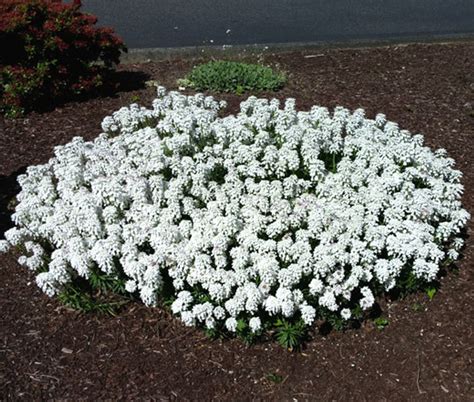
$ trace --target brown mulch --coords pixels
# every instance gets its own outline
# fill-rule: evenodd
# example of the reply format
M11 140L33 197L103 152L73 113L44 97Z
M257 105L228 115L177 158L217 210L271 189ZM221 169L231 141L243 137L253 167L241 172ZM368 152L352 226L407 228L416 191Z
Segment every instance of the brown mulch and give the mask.
M146 308L137 303L130 304L116 317L77 313L66 308L41 293L28 272L17 264L12 253L0 257L0 399L130 399L143 398L192 400L223 399L231 400L254 399L391 400L474 399L473 380L474 255L473 224L471 219L464 255L457 265L458 270L443 277L441 288L431 302L422 292L388 304L383 308L390 325L378 331L370 321L358 329L321 335L316 332L300 353L289 353L275 343L267 342L248 347L238 340L209 340L198 330L187 328L161 310ZM474 47L472 43L392 46L383 48L303 51L263 56L266 63L278 66L289 74L289 84L276 95L280 98L295 97L300 109L306 109L314 104L365 108L369 117L381 111L402 127L424 135L428 146L446 148L464 174L464 206L474 214ZM7 204L16 192L15 177L27 165L46 162L51 156L53 147L78 135L91 139L99 135L102 117L140 97L140 103L149 104L154 94L153 88L143 88L144 73L171 88L176 88L176 79L182 77L196 60L177 60L124 66L121 89L114 95L62 105L47 113L32 113L23 119L0 121L0 234L10 225ZM242 98L225 94L233 113Z

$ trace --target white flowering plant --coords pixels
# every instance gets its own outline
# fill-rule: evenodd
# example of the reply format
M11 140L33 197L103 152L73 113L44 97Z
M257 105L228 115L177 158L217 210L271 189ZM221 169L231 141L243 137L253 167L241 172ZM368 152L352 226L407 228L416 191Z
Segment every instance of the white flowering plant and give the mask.
M462 232L470 215L461 207L462 176L444 150L434 151L423 145L423 137L401 129L382 114L368 120L361 109L352 112L339 106L332 112L316 105L308 111L296 111L294 99L287 99L282 108L278 100L250 98L241 103L239 114L222 117L220 113L225 104L200 94L187 96L160 88L151 110L133 104L102 120L103 133L91 143L77 137L68 144L56 147L54 157L43 165L29 167L18 179L21 189L12 218L16 226L5 233L0 249L21 246L24 251L18 261L36 273L36 284L49 296L63 295L81 283L140 298L148 306L166 303L185 325L206 327L211 332L236 334L248 339L275 330L281 343L293 347L316 320L326 319L338 326L363 316L373 306L377 295L396 290L411 290L436 280L443 265L457 258L463 243Z

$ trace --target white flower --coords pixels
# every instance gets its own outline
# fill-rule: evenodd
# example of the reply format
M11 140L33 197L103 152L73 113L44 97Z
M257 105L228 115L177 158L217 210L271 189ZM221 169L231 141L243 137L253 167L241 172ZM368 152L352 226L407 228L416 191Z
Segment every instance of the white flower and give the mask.
M0 240L0 253L5 253L9 250L10 246L9 242L5 240Z
M180 317L183 323L187 326L194 326L196 321L192 313L188 311L183 311L185 312L182 312Z
M335 311L338 309L338 305L335 297L334 292L328 289L319 299L319 304L324 307L331 311Z
M135 292L137 288L137 284L136 281L132 280L127 280L125 284L125 290L130 293L134 293Z
M149 287L146 286L141 288L140 293L140 297L147 306L152 306L156 304L156 289Z
M324 288L324 285L320 279L316 278L314 280L313 278L309 285L309 289L312 295L316 295L321 293Z
M182 313L183 312L189 309L190 306L193 300L193 298L190 292L188 291L182 291L178 293L178 296L174 302L172 303L171 308L174 314Z
M221 320L225 318L226 316L225 310L223 307L219 306L217 306L216 308L215 306L213 313L215 318L219 320Z
M315 308L309 305L305 304L300 306L301 316L303 320L307 325L311 325L313 322L315 318L316 312Z
M264 306L266 311L271 315L275 315L281 311L281 302L275 296L271 295L265 300Z
M249 326L252 332L255 333L261 330L261 321L259 317L252 317L249 321Z
M360 305L363 310L365 310L371 307L374 303L374 297L372 291L367 287L362 287L361 290L362 295L363 295L362 299L360 299Z
M39 288L47 295L51 297L57 294L57 289L52 285L55 281L51 279L51 274L48 272L42 272L44 273L39 273L36 277L36 282Z
M237 321L234 317L230 317L225 321L225 325L228 331L229 330L231 332L236 332L237 328Z
M216 321L214 317L207 317L205 321L205 325L207 329L213 329L215 327L216 323Z
M351 317L351 310L347 308L343 308L341 311L341 317L345 320L349 320Z
M18 259L19 260L17 260L19 264L25 266L27 265L27 261L28 259L25 255L21 255Z

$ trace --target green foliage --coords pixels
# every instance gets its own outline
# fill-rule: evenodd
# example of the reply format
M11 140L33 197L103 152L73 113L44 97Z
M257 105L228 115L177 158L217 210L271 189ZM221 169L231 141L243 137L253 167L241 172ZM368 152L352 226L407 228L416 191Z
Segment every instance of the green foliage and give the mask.
M424 310L424 308L423 304L417 302L412 305L412 310L416 312L419 312Z
M125 287L125 280L117 277L113 275L109 275L105 273L98 270L92 270L89 278L89 282L93 289L96 289L104 291L109 291L118 294L126 294Z
M420 289L422 289L427 285L425 281L415 276L415 274L407 266L401 273L396 285L392 292L396 297L400 297L402 298L407 296L408 294L413 293Z
M141 99L139 95L135 95L131 96L131 99L130 99L132 103L136 103L140 102Z
M319 158L323 161L327 170L333 173L337 173L337 166L340 161L341 161L343 156L342 153L332 153L321 151L323 152L320 152Z
M356 305L351 311L352 317L354 320L362 320L364 315L362 308L361 309L360 305Z
M268 380L274 383L278 384L282 382L283 380L283 376L280 375L275 373L270 373L266 375L267 380Z
M209 178L219 184L221 184L225 183L225 179L228 172L224 165L217 164L212 170L209 174Z
M101 301L93 296L92 294L76 284L71 284L66 286L66 287L58 296L59 301L66 306L67 306L84 313L89 313L93 312L102 314L115 315L122 306L128 302L127 300L115 301Z
M170 311L171 311L171 304L175 301L176 297L176 291L173 285L173 281L166 270L161 271L162 277L162 284L159 295L159 301L161 306Z
M247 344L250 345L254 343L259 336L260 334L253 333L250 329L246 321L242 319L238 319L237 322L237 331L236 329L237 336Z
M426 288L426 293L430 301L433 300L434 297L437 292L437 288L433 286L431 286Z
M222 61L214 61L196 66L192 70L184 80L180 80L179 83L193 88L197 90L208 90L220 92L228 92L235 93L239 95L249 91L262 91L264 90L275 91L281 88L286 81L285 75L278 72L274 72L271 68L259 65L220 60Z
M338 331L345 329L347 325L347 322L338 314L333 314L330 316L328 316L326 321L330 324L332 328Z
M221 331L215 328L205 328L204 332L207 337L213 340L222 339L225 337L224 332Z
M109 274L104 273L97 269L92 269L88 279L78 277L71 283L66 285L58 297L61 303L76 310L86 313L92 312L113 315L115 315L123 305L127 304L131 299L125 290L125 281L121 273Z
M379 317L375 319L373 321L377 329L382 330L387 326L389 325L389 321L387 318L383 317Z
M299 320L292 322L286 319L282 318L277 320L275 324L276 330L276 338L280 345L290 350L295 350L299 349L306 336L307 332L307 328L303 320Z

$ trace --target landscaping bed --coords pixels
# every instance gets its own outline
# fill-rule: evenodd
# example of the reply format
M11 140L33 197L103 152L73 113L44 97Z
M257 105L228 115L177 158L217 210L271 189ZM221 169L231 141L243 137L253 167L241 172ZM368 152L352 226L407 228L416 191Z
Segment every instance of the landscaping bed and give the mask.
M391 397L399 399L440 396L465 398L472 394L472 332L469 318L472 314L472 242L468 237L463 254L454 271L442 279L442 286L432 301L422 292L390 304L380 301L389 323L382 331L369 320L359 329L325 334L324 328L315 329L313 339L306 344L301 353L286 352L276 344L267 342L248 347L238 340L209 341L201 331L187 328L162 310L131 302L117 317L76 313L41 294L26 270L19 267L13 254L1 256L0 331L3 342L0 351L0 383L2 395L12 398L84 398L145 397L191 399L264 397L305 399L313 397L331 399ZM288 83L276 96L281 99L295 97L299 111L317 104L331 108L340 105L353 109L363 107L372 119L378 111L413 133L422 132L427 146L445 148L464 174L464 207L472 213L474 170L472 166L474 108L473 44L396 46L384 48L306 51L262 56L264 62L287 73ZM144 81L153 79L170 89L176 88L176 80L185 76L196 60L177 60L124 66L118 76L120 84L116 95L67 104L45 113L33 113L22 119L1 121L0 170L2 233L8 226L8 204L17 191L14 177L28 165L46 162L51 157L53 147L79 135L91 140L98 135L103 117L132 102L148 105L155 96L154 88L144 88ZM227 113L235 113L244 96L225 94L214 97L228 101ZM264 92L258 95L272 98L273 94Z

